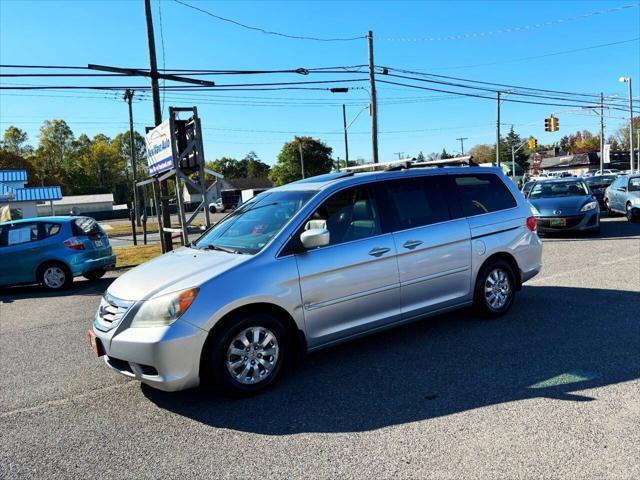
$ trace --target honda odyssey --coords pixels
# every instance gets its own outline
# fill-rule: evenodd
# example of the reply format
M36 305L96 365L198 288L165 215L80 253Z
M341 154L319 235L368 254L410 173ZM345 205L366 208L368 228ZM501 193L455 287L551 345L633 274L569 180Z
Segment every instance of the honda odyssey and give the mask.
M204 233L197 241L132 269L113 282L102 299L88 338L93 349L112 369L160 389L172 392L202 384L235 395L255 394L272 384L295 354L318 349L424 317L471 306L483 317L494 318L505 314L513 304L517 290L541 270L541 245L529 204L499 168L459 167L455 168L415 168L369 173L338 172L301 180L260 193Z

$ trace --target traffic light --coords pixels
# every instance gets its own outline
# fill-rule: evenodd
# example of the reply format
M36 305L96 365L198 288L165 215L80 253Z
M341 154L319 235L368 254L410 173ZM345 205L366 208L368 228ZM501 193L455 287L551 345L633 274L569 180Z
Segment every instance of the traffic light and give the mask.
M554 132L559 130L559 123L558 118L554 117L551 117L551 131Z
M536 139L533 137L531 137L528 142L528 146L529 150L534 151L536 150L537 146L537 139Z
M545 131L549 132L553 130L551 130L552 119L550 118L545 118Z

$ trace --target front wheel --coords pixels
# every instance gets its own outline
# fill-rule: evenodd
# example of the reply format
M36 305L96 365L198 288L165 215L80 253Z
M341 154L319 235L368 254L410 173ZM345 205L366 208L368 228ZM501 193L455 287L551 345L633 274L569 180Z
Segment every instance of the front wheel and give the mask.
M236 318L220 330L212 339L203 357L202 371L206 386L211 387L231 396L247 396L259 393L273 384L278 378L289 353L289 341L286 329L277 318L269 314L251 313Z
M626 204L626 217L629 222L633 222L637 221L637 219L634 215L633 213L633 209L631 204L630 202Z
M486 318L497 318L507 313L514 301L516 286L514 273L510 264L503 260L498 259L487 262L480 271L477 278L474 294L474 308L477 313Z
M613 212L610 208L608 199L605 199L605 205L606 211L608 216L613 216Z

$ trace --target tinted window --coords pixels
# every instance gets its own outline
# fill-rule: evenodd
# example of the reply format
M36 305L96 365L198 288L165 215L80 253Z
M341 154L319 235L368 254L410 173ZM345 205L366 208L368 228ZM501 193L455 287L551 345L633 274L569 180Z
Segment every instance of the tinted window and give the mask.
M634 177L629 180L628 190L631 191L640 191L640 177Z
M506 209L511 208L516 206L516 201L499 177L493 174L471 174L454 176L460 197L464 214L470 216L493 212Z
M577 182L547 182L535 185L528 197L532 199L541 198L567 197L576 196L585 196L590 195L588 188L584 182L579 181Z
M316 228L326 228L330 233L330 245L334 245L378 235L381 231L378 210L371 189L367 187L355 187L340 191L328 198L307 221L304 226L305 230Z
M394 230L403 230L446 221L451 218L446 199L442 177L422 177L384 182L381 186L381 194L387 207L386 212L391 224L390 228Z
M102 233L101 229L97 222L93 218L87 217L81 217L73 220L73 225L74 235L94 235Z
M59 232L61 227L60 224L54 223L43 223L41 224L42 228L42 238L47 238L52 236L58 233Z

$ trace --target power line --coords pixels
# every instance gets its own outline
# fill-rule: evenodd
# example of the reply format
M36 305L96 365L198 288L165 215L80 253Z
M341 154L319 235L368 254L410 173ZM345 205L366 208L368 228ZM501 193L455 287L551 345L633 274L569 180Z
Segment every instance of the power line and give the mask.
M454 40L459 40L477 38L485 38L507 33L522 32L530 31L536 29L558 25L591 17L604 15L637 7L636 3L603 10L588 12L583 14L541 22L520 26L516 26L487 31L432 37L404 38L384 38L381 40L390 41L413 42L432 42Z
M579 52L595 49L638 41L640 37L616 42L594 45L587 47L549 53L535 56L523 57L513 59L490 62L486 63L467 65L462 65L447 67L435 67L434 70L450 70L457 69L472 68L518 62L522 61L531 60Z
M240 27L251 30L260 32L264 34L278 36L291 39L306 40L325 42L340 42L358 40L366 38L365 36L361 36L344 38L325 38L305 36L287 34L279 32L271 31L258 27L246 25L235 20L223 17L215 14L211 12L189 4L180 0L173 0L177 3L207 15L218 20L233 24Z

